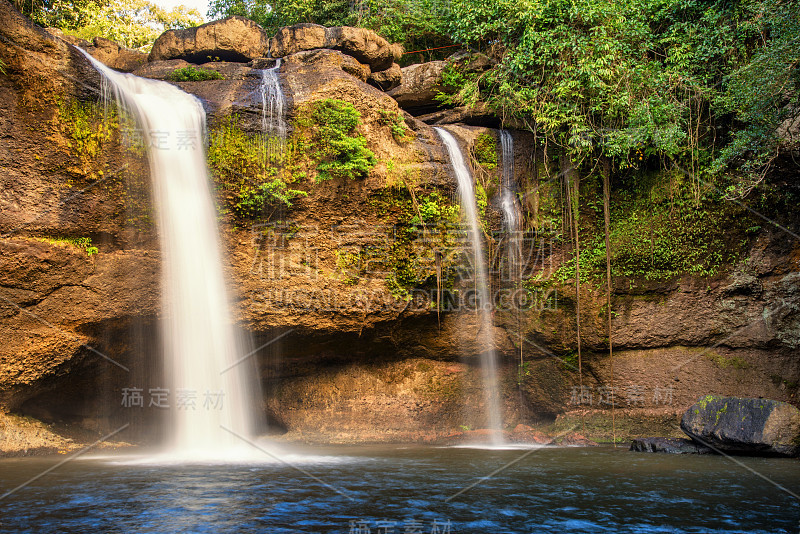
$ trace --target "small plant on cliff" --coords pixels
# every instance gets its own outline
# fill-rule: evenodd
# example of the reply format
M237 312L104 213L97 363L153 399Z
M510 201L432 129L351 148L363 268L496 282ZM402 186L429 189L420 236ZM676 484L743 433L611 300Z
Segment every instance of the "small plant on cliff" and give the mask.
M216 80L224 79L224 76L220 73L216 71L192 66L177 69L170 74L168 78L170 81L177 82L199 81Z
M294 141L294 151L307 153L316 164L317 181L327 180L335 178L349 178L353 179L366 176L371 168L376 164L375 156L367 147L367 139L358 131L361 115L350 103L335 99L325 99L306 104L300 111L295 124L298 134Z
M411 137L408 129L402 116L399 112L394 112L387 110L378 110L379 116L378 122L381 124L389 127L396 142L401 143L401 144L409 141Z
M91 237L38 237L37 240L52 244L65 245L69 245L84 249L89 257L99 253L99 249L92 245Z

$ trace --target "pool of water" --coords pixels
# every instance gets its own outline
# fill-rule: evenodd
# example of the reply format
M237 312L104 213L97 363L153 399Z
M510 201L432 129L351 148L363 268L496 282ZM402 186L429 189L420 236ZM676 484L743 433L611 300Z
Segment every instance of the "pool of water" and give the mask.
M789 459L737 458L741 465L724 457L682 456L634 453L621 448L547 448L532 450L489 450L462 448L376 446L272 451L259 460L191 464L138 457L85 455L64 464L0 499L0 532L228 532L402 534L407 533L560 533L564 532L721 533L800 532L800 501L775 485L800 495L800 461ZM59 458L0 459L0 495L14 489L63 460Z

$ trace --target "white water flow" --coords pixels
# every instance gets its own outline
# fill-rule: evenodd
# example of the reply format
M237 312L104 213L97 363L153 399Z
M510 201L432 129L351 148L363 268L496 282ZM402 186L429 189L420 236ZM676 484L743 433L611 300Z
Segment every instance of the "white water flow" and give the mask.
M497 361L493 337L492 307L488 273L483 253L477 206L472 176L467 167L462 152L454 136L442 128L436 127L435 129L442 139L447 149L457 181L461 207L465 216L472 255L476 285L478 312L480 316L479 346L483 347L481 355L481 364L483 372L486 414L493 444L500 445L503 441L499 382L497 376Z
M517 284L521 278L521 263L522 259L521 238L521 215L515 192L514 179L514 150L513 137L508 130L500 130L501 138L502 162L501 203L507 235L507 257L509 281Z
M258 390L252 361L244 357L233 324L224 279L218 231L204 149L205 113L199 100L167 83L114 72L84 53L87 58L104 77L104 94L112 89L119 108L132 118L140 129L147 149L159 225L162 253L164 355L168 411L168 454L185 459L228 458L232 449L242 449L242 439L231 433L247 438L252 436L256 420L252 395Z
M279 71L281 63L279 58L273 68L263 70L259 91L261 96L262 108L262 132L269 157L282 156L287 132L287 128L284 116L285 98L280 85Z

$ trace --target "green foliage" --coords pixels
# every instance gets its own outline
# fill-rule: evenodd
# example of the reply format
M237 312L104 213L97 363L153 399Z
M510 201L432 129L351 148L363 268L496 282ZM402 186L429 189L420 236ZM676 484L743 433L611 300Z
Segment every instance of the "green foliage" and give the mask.
M204 22L199 12L181 6L168 11L146 0L15 0L15 4L22 13L28 16L40 25L60 28L65 33L88 40L98 37L110 39L130 48L149 47L164 30L196 26Z
M301 109L295 122L297 134L295 141L295 151L307 154L315 163L317 172L316 180L320 181L332 179L365 177L376 162L375 156L367 147L367 139L358 131L361 115L349 102L333 99L324 99L305 104Z
M654 173L653 175L636 177L634 189L620 194L614 201L610 232L612 272L616 275L641 280L663 281L687 274L706 277L715 275L742 257L746 247L746 230L750 223L738 206L724 203L723 199L708 193L703 194L699 203L695 202L691 182L678 173ZM581 228L582 237L580 270L582 283L599 282L604 281L606 250L602 221L596 218L594 223L589 222ZM568 283L575 278L575 258L571 257L552 276L549 282ZM588 204L602 218L602 202Z
M405 143L409 141L411 137L410 133L405 124L405 120L400 112L393 112L388 110L378 109L379 117L379 123L390 127L394 139L399 143Z
M305 191L288 188L287 183L292 180L279 175L279 166L282 154L275 150L275 140L249 135L237 126L237 117L232 115L223 120L211 133L211 142L208 152L208 163L228 206L241 218L256 218L264 214L269 208L291 207L293 199L308 196Z
M473 147L473 153L475 161L485 169L488 170L494 170L497 166L498 160L498 156L496 148L496 140L490 133L483 133L476 138Z
M200 81L224 79L224 76L217 71L191 66L177 69L171 73L168 78L170 81L177 82Z
M459 220L459 206L452 204L441 196L438 190L421 198L418 205L419 213L411 218L411 224L437 224L441 223L450 224L456 224Z
M731 195L745 195L782 140L777 128L788 112L787 103L798 91L800 5L782 0L749 0L744 2L680 0L569 0L493 1L453 0L448 32L454 40L494 55L499 64L482 75L467 75L453 68L445 78L459 90L448 99L453 103L471 105L484 102L502 118L515 118L557 148L569 152L575 162L591 167L599 155L609 157L616 168L637 168L651 161L681 168L694 179L695 200L699 199L701 183L713 180L721 171L740 169L752 177L730 189Z

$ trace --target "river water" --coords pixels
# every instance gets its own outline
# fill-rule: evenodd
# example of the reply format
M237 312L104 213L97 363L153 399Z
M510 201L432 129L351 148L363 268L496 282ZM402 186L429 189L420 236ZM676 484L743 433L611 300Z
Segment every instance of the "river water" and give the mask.
M488 450L461 448L366 446L300 450L296 445L264 449L263 462L207 464L151 463L140 458L85 455L58 467L0 500L0 532L259 532L282 533L314 532L369 533L560 533L564 532L697 533L799 532L800 503L773 483L800 494L800 461L789 459L737 458L737 463L724 457L679 456L629 452L621 448L546 448L535 450ZM0 496L64 459L60 458L0 459Z

